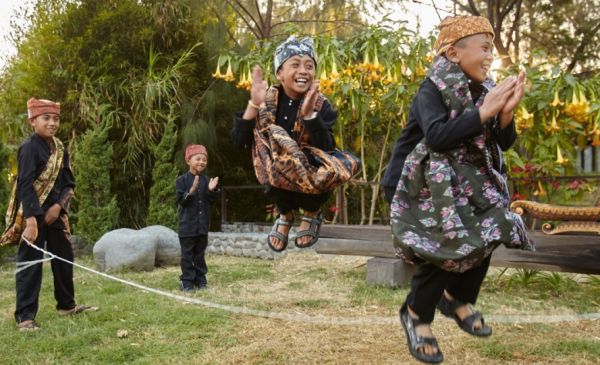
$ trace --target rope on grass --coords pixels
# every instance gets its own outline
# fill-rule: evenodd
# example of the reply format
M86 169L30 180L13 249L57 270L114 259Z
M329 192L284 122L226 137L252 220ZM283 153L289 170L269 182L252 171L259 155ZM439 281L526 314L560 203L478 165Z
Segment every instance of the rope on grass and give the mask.
M24 239L27 244L49 256L44 259L17 263L17 272L41 262L56 259L109 279L140 289L184 302L200 305L211 308L220 309L231 313L248 315L252 316L290 321L326 325L378 325L399 324L398 316L390 317L373 316L352 318L346 317L326 317L318 315L308 315L301 313L289 313L258 310L245 307L215 303L196 298L180 295L146 286L95 270L65 259L43 249ZM584 320L600 320L600 313L589 313L585 314L555 315L487 315L486 322L512 324L537 323L547 323L570 322Z

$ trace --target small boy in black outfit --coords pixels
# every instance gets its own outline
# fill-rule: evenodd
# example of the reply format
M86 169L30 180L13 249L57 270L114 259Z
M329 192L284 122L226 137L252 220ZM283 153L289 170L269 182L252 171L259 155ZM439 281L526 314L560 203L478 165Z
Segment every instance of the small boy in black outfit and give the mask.
M202 145L187 145L185 152L185 160L190 170L176 179L176 191L178 207L179 229L179 236L181 248L181 264L180 289L185 292L190 292L196 289L207 289L206 274L208 270L205 259L205 251L208 241L207 236L209 227L210 209L210 204L214 202L218 195L217 187L218 177L210 178L202 173L208 165L208 156L206 148Z

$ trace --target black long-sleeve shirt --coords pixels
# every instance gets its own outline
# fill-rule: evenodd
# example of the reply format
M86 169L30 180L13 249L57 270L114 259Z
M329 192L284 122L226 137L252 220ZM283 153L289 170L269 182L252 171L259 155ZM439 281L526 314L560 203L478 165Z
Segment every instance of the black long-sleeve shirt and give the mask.
M23 207L23 214L25 218L44 215L49 208L57 202L62 208L61 214L68 213L68 203L75 187L75 179L71 170L68 151L65 149L61 168L58 175L51 192L41 206L39 200L38 196L33 187L33 183L45 169L51 153L51 149L50 144L41 137L34 133L23 142L19 148L17 155L18 165L17 188L17 196ZM55 222L59 224L60 219Z
M200 175L199 184L195 192L190 194L189 191L196 177L189 171L178 177L175 184L178 208L179 228L179 237L193 237L208 234L211 209L211 204L218 198L220 191L216 188L214 192L208 189L210 178L205 175Z
M335 149L335 142L333 134L333 126L337 118L337 113L333 108L330 103L326 100L315 118L303 121L305 130L309 136L308 143L312 146L319 148L326 151L331 151ZM276 120L276 125L283 127L292 138L296 137L293 128L300 104L300 100L293 100L286 95L282 88L280 88L277 107ZM253 143L253 130L256 124L256 120L246 120L242 118L244 112L240 112L235 115L232 133L234 145L241 148L249 148Z
M479 110L475 109L462 114L452 121L449 121L448 110L445 105L441 93L432 81L427 78L422 83L412 102L408 122L394 146L391 158L381 183L382 186L395 188L400 178L406 157L424 137L429 147L435 151L442 152L456 147L466 139L474 137L482 133L484 127L481 122ZM492 131L495 139L503 151L507 150L516 141L516 131L513 122L503 129L497 128ZM470 89L474 104L478 99L483 91L483 86L473 85Z

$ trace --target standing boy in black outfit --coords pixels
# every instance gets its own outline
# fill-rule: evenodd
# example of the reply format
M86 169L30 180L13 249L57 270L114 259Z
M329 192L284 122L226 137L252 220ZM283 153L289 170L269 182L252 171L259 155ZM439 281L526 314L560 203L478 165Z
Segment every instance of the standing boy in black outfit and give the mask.
M209 226L210 210L210 204L216 200L218 193L216 189L218 182L218 177L210 178L203 174L208 164L208 156L206 148L202 145L187 145L185 152L185 160L190 170L176 179L176 191L178 207L179 227L179 236L181 248L181 264L180 289L185 292L191 292L197 289L207 289L206 274L208 270L205 259L205 252L208 242L207 238Z
M29 123L35 131L18 149L18 170L16 188L10 202L7 214L9 223L2 241L9 237L14 238L13 242L18 243L22 238L43 249L45 243L48 251L69 261L73 261L74 256L70 239L70 229L68 219L69 202L74 190L75 182L70 166L68 153L59 139L55 137L60 124L60 103L32 98L27 102ZM41 288L43 268L42 262L20 271L16 274L16 304L15 317L18 329L22 331L35 330L39 328L35 320L39 305L39 293ZM99 309L75 303L72 265L59 260L51 260L54 283L54 295L57 302L56 308L59 315L75 314ZM19 247L17 257L18 262L34 261L42 259L43 253L22 241ZM25 225L22 235L20 231L24 221Z

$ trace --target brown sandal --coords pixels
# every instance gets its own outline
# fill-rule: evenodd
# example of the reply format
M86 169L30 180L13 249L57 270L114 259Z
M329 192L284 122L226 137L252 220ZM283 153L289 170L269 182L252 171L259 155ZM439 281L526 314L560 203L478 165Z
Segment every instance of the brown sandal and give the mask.
M57 311L60 316L78 314L80 313L96 311L99 309L98 307L82 305L83 304L79 304L74 307L70 309L58 309Z
M19 322L17 325L18 330L23 332L28 331L35 331L39 329L41 329L40 328L35 321L36 320L26 320Z

